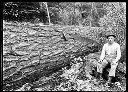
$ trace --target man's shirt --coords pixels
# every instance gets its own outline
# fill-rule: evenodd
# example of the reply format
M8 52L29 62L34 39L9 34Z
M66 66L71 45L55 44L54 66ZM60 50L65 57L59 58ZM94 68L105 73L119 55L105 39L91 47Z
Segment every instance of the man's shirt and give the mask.
M100 60L102 60L106 57L104 56L107 56L111 58L115 58L116 62L117 61L120 59L121 55L120 45L118 43L114 42L114 43L110 45L110 44L107 43L105 44L104 45L101 53Z

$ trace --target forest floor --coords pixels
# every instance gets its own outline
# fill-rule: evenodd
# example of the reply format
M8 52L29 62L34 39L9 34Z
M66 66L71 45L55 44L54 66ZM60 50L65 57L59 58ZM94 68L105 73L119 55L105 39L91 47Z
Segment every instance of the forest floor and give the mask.
M110 84L111 85L106 85L106 80L100 81L99 80L97 81L96 77L92 76L89 76L87 77L85 72L82 70L79 69L83 67L83 62L77 62L76 64L72 64L70 68L65 67L49 76L46 77L46 76L41 77L40 79L32 84L27 83L23 85L20 89L16 90L17 91L23 91L27 90L36 91L126 91L126 79L124 76L121 81L117 81Z

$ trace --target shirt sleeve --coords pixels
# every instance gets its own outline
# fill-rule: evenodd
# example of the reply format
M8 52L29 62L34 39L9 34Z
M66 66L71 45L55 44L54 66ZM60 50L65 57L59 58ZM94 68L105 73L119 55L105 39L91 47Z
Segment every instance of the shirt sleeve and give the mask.
M118 45L117 48L117 56L115 60L117 61L121 58L121 54L120 45Z
M103 60L105 56L105 43L104 46L103 46L100 58L100 60Z

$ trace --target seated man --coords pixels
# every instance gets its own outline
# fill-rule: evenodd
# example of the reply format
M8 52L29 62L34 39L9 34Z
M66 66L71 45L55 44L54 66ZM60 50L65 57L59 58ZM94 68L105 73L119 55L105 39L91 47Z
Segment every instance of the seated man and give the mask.
M115 74L118 63L118 59L119 60L121 56L120 45L113 40L117 37L115 35L111 34L110 33L107 37L108 41L106 44L104 44L101 54L100 59L97 64L97 72L101 80L102 78L101 74L102 75L103 68L109 63L110 63L111 67L109 72L109 76L108 81L107 83L111 83L112 76L113 77L115 77Z

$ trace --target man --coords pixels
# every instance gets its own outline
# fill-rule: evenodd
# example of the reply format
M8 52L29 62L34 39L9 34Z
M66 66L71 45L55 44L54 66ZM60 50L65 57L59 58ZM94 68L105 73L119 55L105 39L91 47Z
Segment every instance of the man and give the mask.
M119 60L121 56L120 45L114 41L116 37L115 35L111 34L110 33L107 37L108 41L106 44L104 44L101 54L100 59L98 62L97 67L97 72L101 80L102 78L101 74L102 75L103 68L109 63L110 63L111 67L109 73L109 77L107 83L111 83L112 76L113 77L115 77L115 74L118 63L118 59Z

